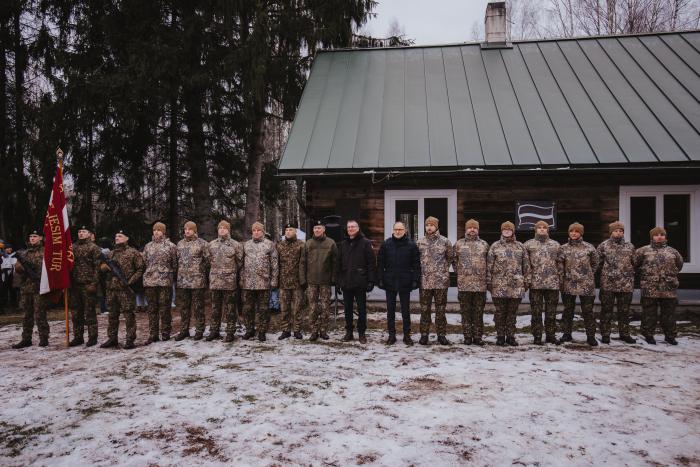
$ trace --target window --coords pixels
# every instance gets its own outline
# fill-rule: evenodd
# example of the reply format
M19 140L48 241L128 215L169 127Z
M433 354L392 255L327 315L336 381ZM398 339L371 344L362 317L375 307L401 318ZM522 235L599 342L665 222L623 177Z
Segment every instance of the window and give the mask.
M385 228L384 235L387 239L391 234L394 221L402 221L406 225L409 235L415 240L424 235L424 223L426 218L432 216L439 219L439 229L442 235L447 236L453 244L457 238L457 226L456 222L457 212L457 189L448 190L385 190Z
M634 186L620 187L620 218L627 226L625 236L637 247L649 244L649 230L655 226L663 226L667 232L669 245L677 249L684 259L685 263L682 272L687 273L700 273L700 243L698 235L693 236L690 232L698 232L700 227L700 185L670 186Z

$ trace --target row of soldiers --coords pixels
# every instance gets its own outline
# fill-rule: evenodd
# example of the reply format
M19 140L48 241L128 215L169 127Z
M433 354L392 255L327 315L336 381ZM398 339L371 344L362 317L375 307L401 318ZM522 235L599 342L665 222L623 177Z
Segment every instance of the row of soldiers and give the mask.
M265 341L270 319L268 303L271 289L279 289L283 331L279 338L301 338L303 298L310 304L311 340L328 339L331 287L344 291L346 327L345 341L353 340L353 303L358 303L357 327L361 343L366 342L366 295L376 284L386 291L389 337L386 344L396 343L395 317L396 297L400 299L405 344L412 346L409 303L411 290L420 288L420 344L428 345L433 303L438 343L447 345L445 307L451 266L456 271L464 344L483 345L483 315L487 290L494 299L497 345L515 345L516 312L524 295L529 289L531 308L531 328L535 344L571 342L575 304L579 298L589 345L597 345L593 308L596 272L601 274L601 313L600 328L603 343L610 343L612 316L616 304L619 335L624 342L635 343L629 332L629 311L636 271L640 271L643 309L642 333L648 343L655 343L653 336L659 314L667 343L677 344L674 315L679 272L684 262L678 252L666 244L666 232L658 227L650 231L651 243L637 250L624 239L624 226L619 222L610 224L610 238L596 248L583 240L584 227L576 222L569 227L569 240L564 246L549 238L549 224L540 221L535 227L535 237L523 244L516 240L514 224L505 221L501 226L501 239L490 245L479 238L479 223L472 218L465 223L465 236L454 245L438 232L439 220L431 216L425 222L425 236L414 243L401 222L394 224L392 236L382 243L376 259L370 241L363 236L356 221L347 221L348 236L339 246L325 235L325 226L317 221L311 238L305 242L296 238L296 226L286 225L284 239L277 243L266 238L263 224L253 223L250 240L241 243L231 238L229 222L219 222L217 238L209 243L198 237L196 224L188 221L184 226L184 238L175 246L166 236L166 226L159 222L153 225L153 238L141 253L128 245L129 237L124 230L115 234L115 248L105 257L92 240L89 227L80 227L74 250L75 264L70 295L74 305L72 346L97 344L95 300L99 270L109 273L107 288L109 314L108 339L101 347L116 347L120 313L126 318L126 349L133 348L136 334L134 287L142 280L148 304L149 334L147 344L170 339L172 331L171 303L174 284L181 325L176 341L190 337L190 321L194 317L196 341L205 338L204 296L209 289L212 309L208 340L221 339L222 316L226 313L227 324L224 341L233 341L238 312L236 296L240 290L246 329L243 338ZM25 313L22 339L14 348L31 346L34 319L38 326L41 347L49 344L45 297L38 294L38 284L26 276L22 287L21 306ZM40 271L43 254L41 235L36 231L30 234L25 260ZM556 312L560 292L564 306L561 340L555 337ZM88 341L84 341L84 327L88 329Z

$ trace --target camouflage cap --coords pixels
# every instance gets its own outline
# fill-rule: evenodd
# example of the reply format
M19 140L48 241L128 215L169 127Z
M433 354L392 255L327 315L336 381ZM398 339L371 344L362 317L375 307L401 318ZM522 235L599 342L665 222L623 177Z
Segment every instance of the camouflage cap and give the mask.
M166 232L166 226L164 223L160 222L155 222L157 223L154 223L152 230L155 231L157 230L162 232L164 235Z
M575 231L579 232L582 236L584 233L584 226L578 222L574 222L569 226L568 231L569 232Z
M535 224L535 229L536 229L542 226L542 227L546 227L548 230L549 228L550 227L548 223L542 220L541 220L536 223Z
M198 231L196 223L192 221L188 221L184 224L184 228L187 229L193 230L196 233Z
M229 222L225 220L221 220L218 225L217 228L217 230L221 228L225 228L226 230L230 231L230 224Z
M616 221L609 224L609 233L611 233L615 230L619 229L624 231L625 229L624 223L623 223L619 221Z
M667 234L666 230L662 227L657 226L650 230L650 239L653 240L653 237L657 235L661 235L666 236Z
M265 231L265 229L264 225L260 222L256 222L252 224L251 229L252 230L260 230Z
M513 223L509 221L508 221L501 223L501 226L500 231L509 230L515 231L515 227Z
M429 216L425 221L425 225L433 225L437 228L439 228L439 220L436 218L432 216Z
M465 229L474 228L479 229L479 223L477 220L473 219L470 219L466 221L465 225Z

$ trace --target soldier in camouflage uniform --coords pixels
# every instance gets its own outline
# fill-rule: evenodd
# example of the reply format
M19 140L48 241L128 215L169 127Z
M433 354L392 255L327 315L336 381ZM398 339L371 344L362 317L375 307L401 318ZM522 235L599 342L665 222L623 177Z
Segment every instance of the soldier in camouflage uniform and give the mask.
M622 222L616 221L609 225L610 238L601 243L597 249L600 260L600 289L599 296L601 304L600 329L603 343L610 344L611 325L615 303L617 303L617 315L619 336L621 340L631 344L637 342L629 334L630 307L634 286L635 271L634 262L635 247L629 242L625 241L624 234L624 226Z
M120 230L115 236L115 245L113 250L106 256L117 265L127 284L122 283L116 271L112 271L106 263L102 263L100 267L104 272L111 272L111 276L108 280L107 285L109 315L108 332L108 340L102 344L100 348L118 348L118 330L120 313L124 315L126 328L126 341L123 349L133 349L136 337L135 294L131 288L141 279L145 268L142 255L135 249L127 245L129 238L124 231Z
M47 297L39 294L39 280L35 281L31 279L19 260L15 266L15 273L19 275L21 283L20 290L20 309L24 312L22 338L20 342L11 347L17 349L31 346L34 323L36 321L40 339L39 346L44 347L48 346L49 326L47 319ZM25 253L18 252L32 268L35 274L40 278L42 269L44 251L41 231L35 229L29 236L29 245Z
M237 318L237 301L235 295L238 288L238 275L243 263L243 249L241 244L230 237L230 224L223 219L218 225L218 238L209 243L209 248L211 259L211 266L209 280L211 294L212 314L209 334L205 340L210 341L220 338L220 330L223 311L225 308L227 321L225 342L230 342L234 340Z
M317 221L313 228L313 237L305 242L306 260L306 267L307 297L310 310L310 322L311 332L310 341L315 341L319 338L329 340L328 331L330 312L331 286L335 285L339 267L338 249L334 240L325 236L325 227L321 221Z
M483 313L486 301L487 284L486 279L487 259L489 247L487 242L479 238L479 223L473 219L469 219L465 225L465 237L456 242L454 250L454 269L457 275L458 295L460 306L464 344L469 345L473 344L483 346Z
M549 237L549 225L543 221L538 221L535 225L535 237L525 242L524 246L528 253L531 269L531 279L529 295L531 310L531 328L535 345L542 345L542 336L543 326L542 315L544 310L544 327L546 339L544 342L558 344L556 337L556 312L559 296L559 280L557 262L560 247L559 243Z
M640 248L635 253L634 262L640 273L640 279L642 314L641 331L648 344L656 344L654 336L656 325L660 321L666 342L672 345L677 345L675 310L677 302L678 275L683 266L683 258L677 250L667 245L667 237L665 229L661 227L656 227L650 231L651 244Z
M450 344L446 337L446 311L447 293L449 286L449 268L453 261L454 250L450 241L439 233L439 220L434 217L428 217L425 222L425 236L418 240L417 245L419 250L422 276L419 292L421 312L420 325L421 337L418 344L428 345L431 322L431 301L435 301L435 325L439 344L444 345Z
M157 221L153 226L153 238L145 247L143 253L145 265L143 280L146 298L148 304L149 336L146 345L159 341L159 331L163 341L169 341L172 329L172 315L171 311L172 295L172 285L177 273L177 248L166 236L166 225Z
M494 318L497 332L497 345L502 346L506 345L517 346L518 344L515 338L517 311L523 296L529 287L530 279L530 263L527 251L523 245L515 239L515 228L512 222L507 221L501 224L501 239L493 243L488 251L486 276L488 289L491 294L496 309Z
M580 299L581 309L587 336L587 341L590 346L598 346L595 336L596 325L593 311L595 292L595 274L599 264L599 257L595 248L589 243L583 241L584 226L579 223L574 223L569 226L569 242L561 246L558 259L559 279L564 310L562 316L562 322L563 334L560 342L572 341L572 334L576 297Z
M260 222L256 222L251 226L252 238L243 244L243 266L241 272L241 285L243 296L243 313L246 324L246 332L242 338L248 340L256 335L256 314L258 325L258 341L265 341L270 319L269 301L270 297L270 289L278 288L279 264L277 250L273 242L265 238L264 226Z
M197 225L191 221L187 221L184 226L184 238L178 242L177 247L178 264L177 271L176 305L180 313L180 331L174 340L179 341L189 337L190 317L194 314L195 324L194 340L202 340L205 327L204 295L206 288L206 271L209 265L210 256L208 243L197 236Z
M293 329L295 339L302 339L302 299L303 289L306 285L306 253L304 241L297 239L297 227L288 223L285 227L285 239L276 245L279 259L279 274L280 306L282 318L282 332L278 339L282 340L290 337Z
M91 239L91 233L88 227L82 226L78 231L78 241L73 244L74 266L71 275L71 289L70 294L73 304L72 320L74 337L68 345L72 347L84 344L84 328L87 323L88 337L87 347L93 346L97 343L98 335L98 327L96 311L96 299L99 267L101 260L101 250Z

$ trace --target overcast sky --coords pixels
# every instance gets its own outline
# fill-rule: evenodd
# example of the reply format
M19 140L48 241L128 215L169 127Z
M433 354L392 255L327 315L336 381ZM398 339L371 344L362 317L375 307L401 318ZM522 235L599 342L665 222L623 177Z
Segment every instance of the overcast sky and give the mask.
M368 23L362 30L367 32L376 37L385 37L393 19L396 18L408 37L415 40L416 45L443 43L464 42L472 41L472 30L474 22L478 21L483 28L484 15L488 0L379 0L375 12L377 16Z

